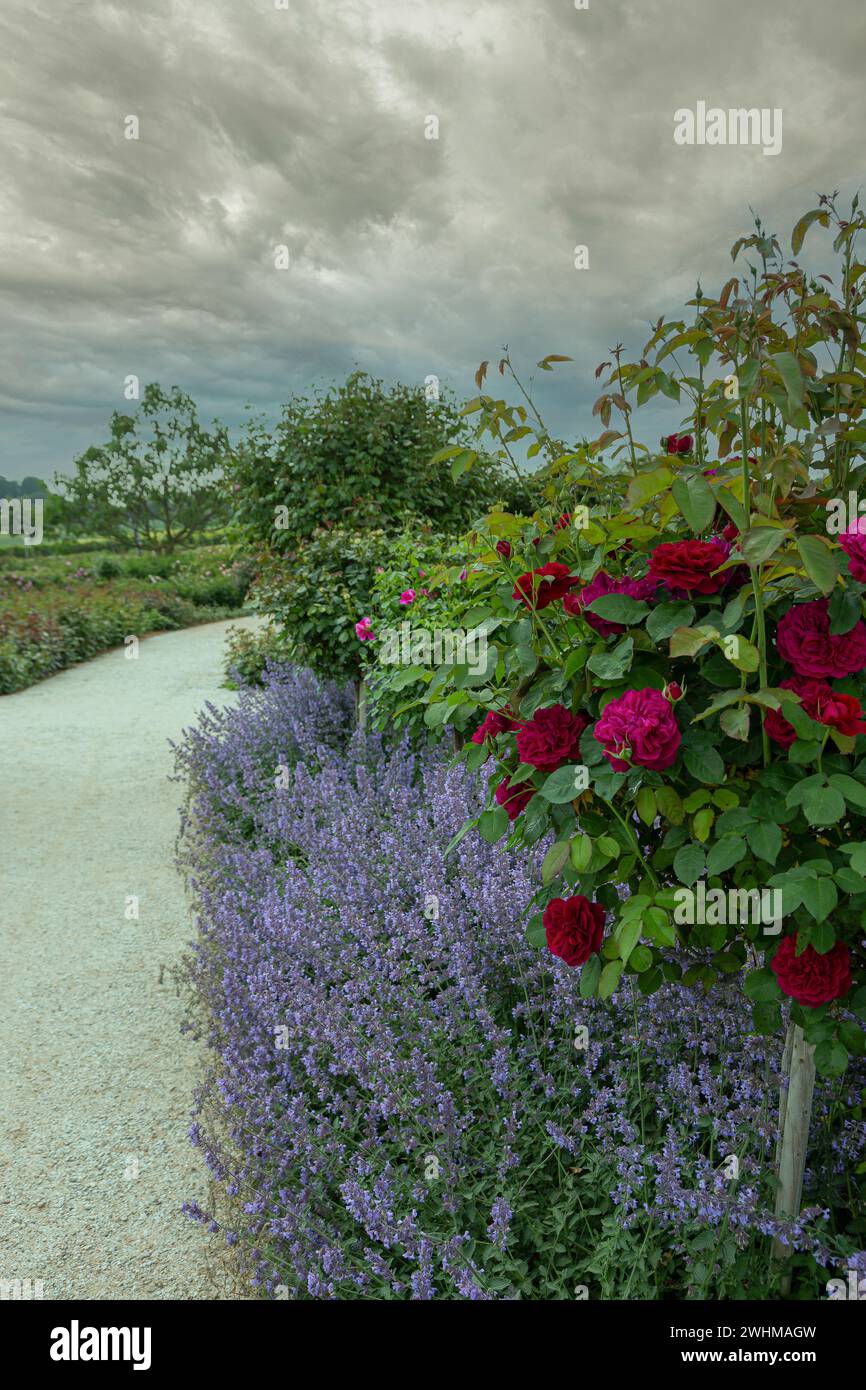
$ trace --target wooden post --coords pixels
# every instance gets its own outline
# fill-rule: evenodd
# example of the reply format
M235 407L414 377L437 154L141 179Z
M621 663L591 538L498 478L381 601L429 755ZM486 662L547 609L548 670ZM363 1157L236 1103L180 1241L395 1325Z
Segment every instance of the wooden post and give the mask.
M794 1219L799 1215L811 1116L812 1099L815 1080L814 1046L807 1044L801 1028L791 1022L787 1032L782 1065L782 1084L780 1090L779 1131L776 1153L776 1169L778 1181L775 1209L777 1219ZM792 1250L774 1238L773 1251L775 1258L783 1260L791 1256ZM790 1271L782 1275L782 1293L786 1297L790 1291L791 1279ZM784 1081L787 1076L789 1085L785 1088Z
M358 729L363 731L366 727L367 723L368 705L368 693L366 683L364 679L360 679L356 685L356 724Z

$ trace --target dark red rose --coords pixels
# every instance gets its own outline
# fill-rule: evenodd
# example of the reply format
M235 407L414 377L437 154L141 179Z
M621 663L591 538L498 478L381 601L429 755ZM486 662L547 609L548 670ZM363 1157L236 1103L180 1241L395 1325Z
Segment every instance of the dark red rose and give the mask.
M695 540L664 543L657 546L651 554L649 576L667 587L673 593L709 595L717 592L731 582L732 570L719 574L713 574L729 557L730 545L719 538L707 541Z
M815 678L824 677L840 678L861 671L866 665L866 626L861 620L846 634L831 634L827 598L793 605L777 624L776 645L780 656L792 666L798 675Z
M494 797L498 804L506 809L509 821L513 821L523 812L535 793L535 787L529 782L521 782L511 785L507 775L494 791Z
M504 539L500 539L497 543L495 548L497 553L504 558L510 558L512 552L512 548L510 542Z
M571 518L571 514L567 512L563 512L560 516L554 526L554 531L564 530L570 524Z
M728 521L721 533L724 540L733 543L739 537L740 533L738 528L732 521Z
M825 955L818 954L810 944L798 957L796 953L797 935L783 937L771 962L781 990L802 1005L815 1007L847 995L852 985L848 946L839 940Z
M681 699L683 694L682 687L676 682L671 682L664 686L663 694L671 703L675 703Z
M605 911L603 907L581 895L575 895L568 899L556 898L550 901L544 910L543 919L548 947L552 954L560 958L569 966L574 967L585 963L592 954L598 952L602 944L605 916Z
M693 437L690 435L680 435L675 433L661 439L664 445L668 454L685 454L691 452L693 445Z
M527 608L541 610L553 602L562 599L568 591L580 582L578 578L570 574L568 566L555 562L550 562L541 567L525 573L518 578L512 597L523 602Z
M640 765L659 771L671 766L676 759L681 741L681 734L671 705L661 692L652 687L637 691L632 690L607 704L593 732L596 740L601 744L613 770L619 772L627 771L630 765Z
M600 571L576 593L568 593L563 601L563 608L573 616L584 616L588 624L603 637L625 631L624 625L609 621L591 612L582 611L596 599L608 594L623 594L643 601L653 597L657 588L657 581L647 578L636 580L626 578L614 579L604 571Z
M589 721L583 713L573 714L560 703L549 707L539 709L531 719L518 728L516 738L518 755L521 761L546 772L551 772L566 763L578 757L580 738Z
M800 696L802 707L811 718L846 735L854 737L866 731L859 699L836 691L823 681L796 676L780 683L780 688L792 690ZM785 719L781 710L769 710L766 715L764 727L772 740L785 749L790 748L797 736L794 727Z
M511 729L514 721L506 714L498 711L490 711L472 736L471 741L476 744L483 744L487 738L492 738Z

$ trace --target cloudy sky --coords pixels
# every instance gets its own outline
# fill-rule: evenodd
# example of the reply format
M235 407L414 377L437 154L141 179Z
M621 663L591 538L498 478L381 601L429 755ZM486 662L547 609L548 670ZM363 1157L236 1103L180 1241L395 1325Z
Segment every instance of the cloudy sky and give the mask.
M478 363L508 343L516 361L532 364L547 351L571 354L575 363L544 382L544 404L564 435L591 432L592 370L615 340L639 349L649 321L676 309L700 277L713 290L730 274L729 244L750 226L749 203L781 237L822 190L855 191L864 170L863 0L589 0L585 10L569 0L142 0L129 4L5 0L0 15L0 116L4 170L0 185L0 474L50 476L103 434L129 375L181 386L197 399L203 416L240 426L248 403L272 417L288 394L337 381L356 365L390 380L421 381L432 373L465 397ZM698 103L783 110L783 148L775 158L756 147L677 146L673 112ZM574 269L574 246L589 247L589 270ZM274 247L289 247L290 268L276 269ZM138 139L124 138L130 115L138 118Z

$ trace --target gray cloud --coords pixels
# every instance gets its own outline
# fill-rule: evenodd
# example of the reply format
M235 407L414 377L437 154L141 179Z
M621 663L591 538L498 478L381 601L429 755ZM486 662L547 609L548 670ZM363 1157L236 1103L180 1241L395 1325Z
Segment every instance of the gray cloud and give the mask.
M237 426L247 401L272 414L288 393L339 378L357 364L390 379L421 380L432 371L463 394L481 357L495 358L503 342L529 363L548 351L571 353L576 364L544 383L543 399L563 433L591 430L592 369L615 340L639 348L649 321L681 304L699 276L712 288L729 274L728 246L748 226L750 202L781 236L821 189L853 189L860 176L864 107L859 0L729 0L591 0L587 12L564 0L469 4L469 0L351 0L335 5L299 0L279 11L272 0L138 0L134 7L111 3L23 4L18 0L0 16L0 106L6 166L0 188L0 423L0 474L52 473L102 434L129 372L188 389L204 411ZM672 140L674 109L697 103L783 108L785 146L776 159L753 148L680 148ZM590 271L572 267L577 242L590 247ZM122 123L132 113L140 120L140 140L125 140ZM273 268L276 244L290 247L291 270ZM429 115L440 121L439 140L423 138Z

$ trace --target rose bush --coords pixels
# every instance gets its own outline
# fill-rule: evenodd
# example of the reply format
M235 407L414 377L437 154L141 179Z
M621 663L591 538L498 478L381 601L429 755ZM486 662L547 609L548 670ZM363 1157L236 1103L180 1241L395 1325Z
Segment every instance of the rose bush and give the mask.
M733 277L713 299L697 291L688 320L660 321L635 364L615 348L609 381L595 408L604 429L598 439L569 451L546 430L534 406L528 415L483 392L486 364L478 371L479 396L465 408L496 441L534 434L546 504L530 519L494 512L465 545L466 602L487 626L492 650L489 678L473 680L457 669L440 671L425 693L428 722L464 727L488 718L484 736L461 753L471 767L489 766L490 803L474 823L486 839L530 848L550 837L528 934L580 968L583 995L608 997L626 975L647 995L671 978L708 987L722 975L740 975L759 1032L776 1033L787 999L825 1075L839 1075L866 1040L849 1012L866 1018L863 936L866 925L866 739L862 715L866 662L863 535L856 521L834 535L827 517L866 477L862 313L865 280L852 248L865 222L856 205L847 220L829 197L797 224L791 241L795 257L811 224L832 227L841 262L838 288L806 273L761 227L734 247L761 260L761 273ZM656 454L636 437L634 410L659 393L685 405L685 418ZM733 913L716 908L697 921L682 914L684 892L698 886L727 894ZM585 899L606 915L602 940L582 930L571 944L565 924ZM754 905L763 893L781 909L769 918ZM498 727L488 717L507 709L512 722ZM673 951L693 959L683 972Z

